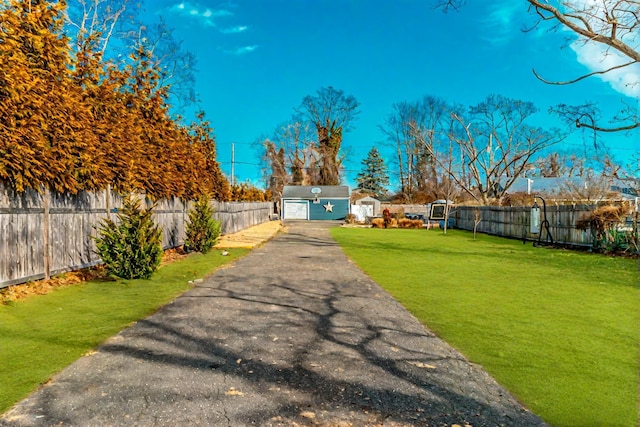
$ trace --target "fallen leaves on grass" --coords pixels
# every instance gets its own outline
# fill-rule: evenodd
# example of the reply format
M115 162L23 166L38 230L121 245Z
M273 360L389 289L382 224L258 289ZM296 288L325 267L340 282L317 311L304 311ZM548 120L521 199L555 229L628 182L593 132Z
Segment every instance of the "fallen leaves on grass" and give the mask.
M86 269L61 274L46 280L39 280L11 286L0 289L0 304L7 304L7 303L24 299L34 295L44 295L58 288L75 285L87 281L106 277L106 273L103 266L99 266Z
M106 270L102 264L94 267L76 271L66 272L46 280L31 281L26 283L14 285L0 289L0 304L5 304L16 301L22 300L34 295L45 295L58 288L75 285L87 281L99 279L105 279L107 276ZM166 265L184 258L187 256L182 247L165 250L162 257L161 265Z
M160 266L165 265L176 261L185 258L187 254L182 246L179 247L165 250L162 257Z

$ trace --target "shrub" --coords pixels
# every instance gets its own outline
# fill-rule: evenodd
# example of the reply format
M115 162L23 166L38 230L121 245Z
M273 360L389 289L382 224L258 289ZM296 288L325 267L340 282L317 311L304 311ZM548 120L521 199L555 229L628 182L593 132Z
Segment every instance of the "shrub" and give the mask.
M190 251L195 251L203 253L209 252L215 245L221 233L221 223L213 218L214 210L209 203L209 198L203 195L198 198L193 208L189 213L189 222L186 227L186 231L185 250Z
M107 271L111 274L124 279L149 278L158 267L162 256L162 231L152 220L152 208L144 209L140 208L140 201L127 196L124 200L123 207L117 217L117 222L108 218L102 221L98 236L94 238L97 247L96 252L105 264Z
M638 243L632 230L624 231L618 229L624 222L625 217L631 213L631 206L627 202L620 205L606 205L595 208L591 213L584 215L576 224L577 230L591 230L593 238L593 249L602 252L617 252L631 250L637 251L638 247Z
M406 228L419 229L423 227L423 223L421 220L415 219L414 219L403 218L398 220L399 229L400 228Z
M345 223L349 224L353 224L356 223L356 216L353 214L347 214L345 218Z
M386 222L384 218L373 218L371 222L372 224L372 228L398 228L398 222L395 218L391 218L387 221Z
M371 221L372 227L375 228L385 228L384 219L382 218L373 218Z

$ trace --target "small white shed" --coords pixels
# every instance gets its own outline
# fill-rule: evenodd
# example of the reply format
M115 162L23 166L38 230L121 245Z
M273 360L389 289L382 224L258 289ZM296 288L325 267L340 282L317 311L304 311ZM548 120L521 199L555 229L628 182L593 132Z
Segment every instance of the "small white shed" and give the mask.
M356 220L360 222L365 221L367 217L379 216L381 212L381 204L379 200L369 196L362 198L355 201L351 208L352 214L356 215Z

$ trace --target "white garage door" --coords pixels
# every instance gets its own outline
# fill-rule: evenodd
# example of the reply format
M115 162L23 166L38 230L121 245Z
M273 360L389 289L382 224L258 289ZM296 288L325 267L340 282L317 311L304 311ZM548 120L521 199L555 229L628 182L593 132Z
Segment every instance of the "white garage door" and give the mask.
M308 201L297 201L285 200L283 212L284 214L283 219L295 219L308 220Z

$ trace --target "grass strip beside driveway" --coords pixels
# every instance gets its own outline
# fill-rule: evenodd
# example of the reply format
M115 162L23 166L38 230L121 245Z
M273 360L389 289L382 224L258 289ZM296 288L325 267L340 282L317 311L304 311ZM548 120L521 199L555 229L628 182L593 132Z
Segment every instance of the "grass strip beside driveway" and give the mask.
M94 281L58 289L46 295L33 296L28 299L0 306L0 413L4 412L56 373L130 324L148 316L190 288L189 281L206 276L222 265L248 253L248 249L230 249L228 256L221 256L220 251L213 251L205 255L194 253L183 259L161 267L150 279L107 281Z
M638 260L619 258L554 249L534 248L519 241L480 234L475 242L471 233L452 229L444 236L441 231L428 230L334 228L331 233L349 257L423 323L473 361L481 365L530 409L554 426L636 426L638 421L639 311Z

